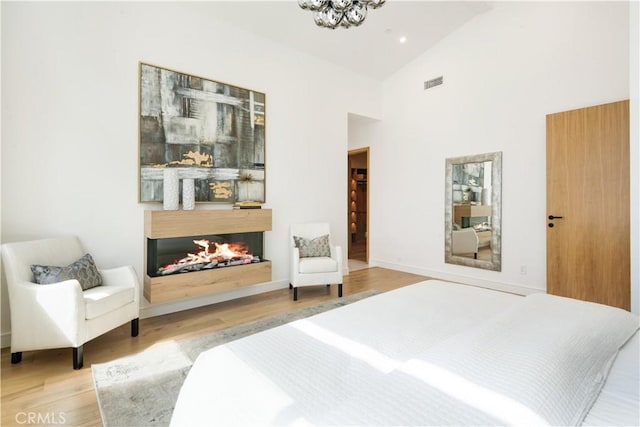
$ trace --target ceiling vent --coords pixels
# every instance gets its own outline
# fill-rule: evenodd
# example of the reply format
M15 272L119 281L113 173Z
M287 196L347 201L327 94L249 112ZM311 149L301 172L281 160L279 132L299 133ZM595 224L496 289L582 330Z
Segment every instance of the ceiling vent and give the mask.
M424 82L424 90L426 90L442 84L443 84L443 76L441 76Z

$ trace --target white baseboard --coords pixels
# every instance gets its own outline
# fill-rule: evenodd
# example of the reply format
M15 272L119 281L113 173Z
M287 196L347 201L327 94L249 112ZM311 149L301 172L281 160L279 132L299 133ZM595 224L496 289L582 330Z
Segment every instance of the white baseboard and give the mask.
M427 276L432 278L481 287L489 289L512 293L520 295L527 295L536 293L546 292L540 289L527 287L520 285L481 279L469 276L448 273L440 271L431 270L418 267L392 263L377 260L369 264L375 266L416 274Z

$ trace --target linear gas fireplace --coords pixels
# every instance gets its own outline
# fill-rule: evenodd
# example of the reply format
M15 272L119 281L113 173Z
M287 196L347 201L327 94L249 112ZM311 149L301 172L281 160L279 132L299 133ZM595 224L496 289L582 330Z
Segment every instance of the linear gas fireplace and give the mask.
M250 232L219 235L196 236L161 239L147 239L147 274L152 277L163 276L171 274L178 274L217 268L222 268L261 262L263 258L263 232Z
M271 263L264 257L264 232L271 230L271 210L263 209L248 210L163 211L145 211L145 267L144 294L146 299L153 303L225 291L271 280Z

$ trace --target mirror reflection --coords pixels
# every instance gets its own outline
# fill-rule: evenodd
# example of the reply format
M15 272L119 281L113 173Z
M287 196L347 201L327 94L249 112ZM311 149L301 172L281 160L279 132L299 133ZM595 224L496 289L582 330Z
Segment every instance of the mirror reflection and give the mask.
M453 164L453 183L452 187L453 203L452 255L471 257L475 259L490 260L491 256L490 246L491 242L491 171L492 161L458 164ZM470 227L475 233L471 233ZM474 234L478 239L473 238ZM473 244L463 244L468 242Z
M500 271L501 257L500 226L501 196L500 192L501 172L501 153L488 153L479 155L447 159L445 229L445 262Z

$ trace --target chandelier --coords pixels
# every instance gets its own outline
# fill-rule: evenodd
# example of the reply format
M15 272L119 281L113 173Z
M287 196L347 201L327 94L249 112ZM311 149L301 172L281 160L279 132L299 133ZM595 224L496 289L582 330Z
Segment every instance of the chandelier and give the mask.
M339 26L346 28L353 26L358 26L365 20L368 8L376 9L382 6L386 0L298 0L298 4L302 9L314 11L314 21L318 26L326 28L334 29Z

